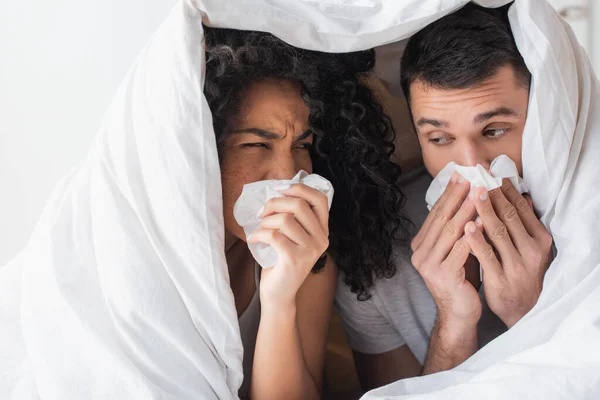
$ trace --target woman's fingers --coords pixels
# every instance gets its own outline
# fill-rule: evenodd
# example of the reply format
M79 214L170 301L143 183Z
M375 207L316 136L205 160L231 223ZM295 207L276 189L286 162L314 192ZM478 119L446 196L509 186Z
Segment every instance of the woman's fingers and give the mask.
M303 184L294 184L290 186L284 185L275 189L288 197L293 197L305 200L313 210L327 236L329 233L329 205L327 196L321 192L313 188Z
M264 243L273 247L280 257L279 261L285 264L306 265L312 268L314 264L325 252L329 245L328 237L321 240L311 240L309 237L305 245L295 242L290 238L281 229L272 229L261 227L252 234L248 239L248 243ZM309 260L306 262L299 262L302 260ZM303 241L303 239L298 240Z
M253 233L248 240L251 243L262 243L267 244L273 247L280 256L288 254L292 254L293 250L296 245L288 238L284 235L278 231L273 229L259 229Z
M266 229L277 230L283 234L296 244L302 246L308 246L311 242L311 238L307 232L305 231L292 214L286 213L279 214L274 214L267 217L263 218L259 226L259 229Z
M313 265L316 260L326 251L329 245L328 232L328 204L327 197L318 191L301 184L276 188L286 196L269 199L260 216L262 219L258 230L248 239L249 243L261 242L272 246L283 259L285 263Z
M298 222L307 233L315 238L319 238L328 237L327 232L323 227L309 203L302 198L292 197L279 197L270 199L265 206L261 218L265 218L271 215L284 213L291 214Z

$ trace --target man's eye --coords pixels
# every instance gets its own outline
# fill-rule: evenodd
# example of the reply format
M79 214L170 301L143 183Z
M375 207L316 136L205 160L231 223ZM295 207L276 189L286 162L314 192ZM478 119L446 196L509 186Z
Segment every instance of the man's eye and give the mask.
M257 143L245 143L241 145L241 147L248 148L263 148L268 149L268 144L266 143L259 142Z
M493 138L501 136L507 133L510 129L506 128L501 128L503 129L494 129L486 130L484 133L484 135L489 137L493 137Z
M429 142L437 145L444 145L449 144L452 140L451 138L447 138L444 137L440 138L431 138L430 137Z

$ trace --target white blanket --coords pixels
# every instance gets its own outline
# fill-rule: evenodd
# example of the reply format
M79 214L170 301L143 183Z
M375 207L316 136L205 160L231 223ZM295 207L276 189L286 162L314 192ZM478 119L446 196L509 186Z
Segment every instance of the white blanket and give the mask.
M294 0L186 0L178 5L141 54L117 94L85 164L62 181L54 193L27 248L0 272L0 399L235 399L242 377L242 345L223 252L223 223L218 160L210 113L202 92L204 56L202 49L202 21L212 26L269 31L296 46L325 51L359 50L407 38L422 27L465 4L467 0L330 0L322 1ZM536 398L553 399L596 398L600 393L600 274L600 216L600 165L597 160L600 144L600 92L589 63L570 30L544 0L517 0L509 15L518 46L534 76L523 148L524 178L542 219L553 235L559 254L548 271L539 304L517 325L453 371L399 382L368 394L364 398L482 399ZM482 6L506 5L505 0L480 1Z

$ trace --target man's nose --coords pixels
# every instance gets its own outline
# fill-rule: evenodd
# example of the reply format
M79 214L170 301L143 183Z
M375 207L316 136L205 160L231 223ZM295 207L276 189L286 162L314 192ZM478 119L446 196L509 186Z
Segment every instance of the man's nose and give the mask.
M461 160L457 163L464 166L476 166L479 164L483 166L487 170L489 170L491 161L487 155L482 149L478 147L476 143L471 142L467 142L459 149L460 153L456 159Z

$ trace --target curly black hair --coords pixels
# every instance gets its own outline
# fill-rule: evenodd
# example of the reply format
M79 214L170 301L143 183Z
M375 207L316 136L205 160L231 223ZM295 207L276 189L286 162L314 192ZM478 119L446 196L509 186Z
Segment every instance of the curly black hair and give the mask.
M363 80L375 64L374 50L340 54L324 53L296 48L267 33L205 27L206 70L204 92L211 110L217 143L222 143L239 116L245 91L253 82L269 79L281 79L296 83L300 88L303 100L309 109L309 126L314 135L314 145L311 155L314 172L328 179L336 190L330 214L330 246L328 252L345 276L345 282L361 301L370 298L369 289L377 279L392 277L396 271L394 246L406 245L408 220L401 211L406 200L399 187L400 167L390 160L395 148L395 134L391 122Z

